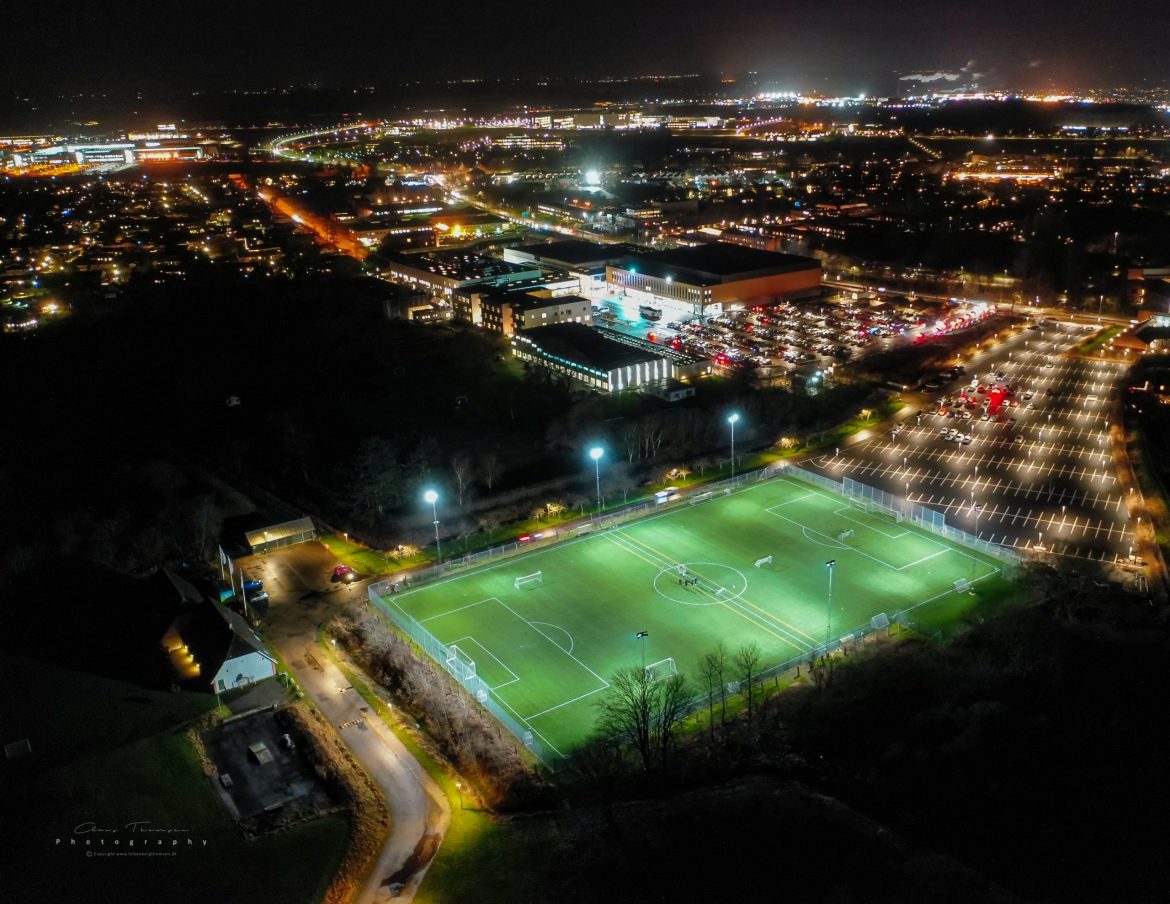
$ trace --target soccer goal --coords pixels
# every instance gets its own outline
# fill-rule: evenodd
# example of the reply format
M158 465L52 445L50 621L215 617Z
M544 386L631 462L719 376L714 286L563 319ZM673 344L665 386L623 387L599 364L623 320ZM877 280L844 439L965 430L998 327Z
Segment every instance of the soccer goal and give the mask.
M514 583L514 588L517 589L534 584L539 584L543 582L542 571L538 571L529 575L516 577Z
M452 644L447 648L448 652L446 663L448 671L464 683L475 677L476 673L476 666L474 661L456 645Z
M678 674L678 670L673 658L668 658L645 666L646 676L652 683Z
M953 582L954 589L956 593L967 593L971 587L970 582L966 579L958 579Z

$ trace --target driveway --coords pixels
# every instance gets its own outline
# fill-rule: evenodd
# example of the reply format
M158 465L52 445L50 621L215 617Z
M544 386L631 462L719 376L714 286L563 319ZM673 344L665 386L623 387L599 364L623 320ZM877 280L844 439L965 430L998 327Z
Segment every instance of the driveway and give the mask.
M411 900L426 871L425 865L400 887L388 883L407 861L424 835L436 836L432 848L436 848L450 821L449 805L442 792L383 721L366 710L365 703L315 642L319 625L351 602L366 603L366 579L343 584L333 581L333 569L338 562L319 543L310 542L239 560L248 578L261 578L270 597L265 635L287 663L304 692L337 729L340 737L379 785L387 801L392 816L391 833L357 901L361 904Z

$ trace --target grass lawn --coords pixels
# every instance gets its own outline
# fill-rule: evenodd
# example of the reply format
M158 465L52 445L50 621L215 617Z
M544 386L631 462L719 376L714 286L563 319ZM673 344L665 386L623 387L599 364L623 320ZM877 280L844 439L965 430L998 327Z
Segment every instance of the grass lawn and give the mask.
M215 705L210 695L160 694L24 659L6 660L3 674L10 679L37 683L18 699L5 696L6 725L18 724L33 739L33 758L14 764L5 777L7 862L21 865L6 884L6 901L155 902L177 900L212 900L220 904L252 904L259 899L304 904L320 900L346 848L350 831L345 817L332 816L253 842L247 841L220 807L186 734L187 719ZM136 849L152 856L100 856L102 850L129 851L129 839L158 841L160 834L130 833L126 824L143 819L155 827L185 830L162 835L166 843ZM84 845L70 846L69 838L97 838L97 834L75 835L75 828L86 823L120 830L102 836L123 842L117 849L90 847L99 855L89 856Z
M349 831L344 817L329 817L253 842L246 841L219 807L184 731L169 730L43 776L20 790L17 812L23 850L18 859L36 878L34 901L84 900L142 902L168 901L181 888L183 900L214 900L220 904L269 900L305 904L320 900L345 849ZM121 829L117 834L106 834L107 846L112 839L147 841L146 856L88 856L86 848L68 845L75 826L88 822ZM162 836L165 844L157 845L158 835L128 833L126 823L146 819L152 826L187 830Z
M1074 350L1074 354L1091 355L1103 348L1112 339L1124 332L1125 326L1116 325L1100 331L1079 345Z
M720 639L732 650L751 640L762 646L764 667L812 652L827 639L866 625L874 614L913 610L912 618L951 623L976 603L1003 594L1006 585L994 560L899 522L889 515L854 508L847 499L788 478L776 478L694 505L684 505L626 526L604 530L383 599L401 621L415 620L465 661L474 661L475 672L496 698L547 750L563 754L588 736L594 726L595 704L616 669L671 660L679 671L694 673L697 660ZM831 624L827 625L829 576L824 562L834 559ZM540 571L543 579L516 589L515 578ZM978 594L956 593L954 583L969 580ZM683 586L678 568L681 563L698 586ZM774 561L754 567L755 560L771 555Z
M6 692L0 696L0 725L4 725L4 742L29 737L38 769L42 769L110 750L196 717L216 706L215 695L153 691L125 682L83 674L26 657L8 654L0 658L0 680Z

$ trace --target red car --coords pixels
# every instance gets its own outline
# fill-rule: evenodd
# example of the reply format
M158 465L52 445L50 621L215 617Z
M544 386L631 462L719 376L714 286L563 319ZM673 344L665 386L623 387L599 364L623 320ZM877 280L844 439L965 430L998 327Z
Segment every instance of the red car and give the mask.
M339 564L334 569L333 574L336 576L341 577L352 573L352 569L349 565Z

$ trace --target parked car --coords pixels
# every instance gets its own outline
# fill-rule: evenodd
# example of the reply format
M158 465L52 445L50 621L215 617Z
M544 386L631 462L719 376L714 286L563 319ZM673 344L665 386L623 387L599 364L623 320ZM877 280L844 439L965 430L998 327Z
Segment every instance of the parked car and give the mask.
M243 587L244 591L250 594L256 592L263 590L263 581L259 579L246 579L243 583Z

